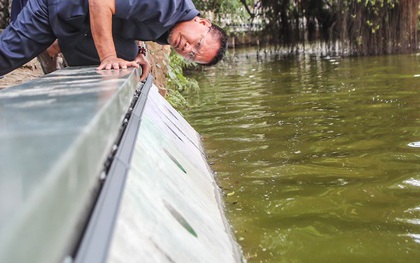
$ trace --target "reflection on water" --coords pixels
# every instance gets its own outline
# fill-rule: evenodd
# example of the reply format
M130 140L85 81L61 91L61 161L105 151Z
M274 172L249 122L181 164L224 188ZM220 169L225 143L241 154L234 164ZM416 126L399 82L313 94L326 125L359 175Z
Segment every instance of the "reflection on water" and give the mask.
M203 137L206 150L220 186L224 189L228 215L238 239L249 262L418 262L420 255L420 148L414 147L420 140L420 56L414 55L359 58L337 58L313 56L283 57L261 52L259 58L249 49L246 53L238 52L223 64L214 69L208 69L198 74L201 91L189 99L192 106L184 115Z

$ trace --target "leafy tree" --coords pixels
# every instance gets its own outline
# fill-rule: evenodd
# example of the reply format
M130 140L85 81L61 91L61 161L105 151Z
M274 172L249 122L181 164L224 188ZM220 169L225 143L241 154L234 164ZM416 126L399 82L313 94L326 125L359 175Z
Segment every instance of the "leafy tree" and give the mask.
M194 3L198 10L199 10L206 16L214 17L216 21L220 22L227 19L235 22L239 22L252 20L255 16L254 9L255 9L254 0L193 0Z

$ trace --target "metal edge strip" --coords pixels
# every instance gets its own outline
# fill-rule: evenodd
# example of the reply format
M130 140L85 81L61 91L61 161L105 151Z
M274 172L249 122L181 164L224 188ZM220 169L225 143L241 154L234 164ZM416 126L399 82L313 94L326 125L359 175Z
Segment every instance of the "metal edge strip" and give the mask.
M139 96L122 137L116 154L110 168L88 224L87 228L82 238L81 243L76 253L74 263L97 263L106 261L121 200L125 185L127 175L130 168L130 163L136 139L141 122L141 118L148 94L153 83L153 76L150 74L140 92Z

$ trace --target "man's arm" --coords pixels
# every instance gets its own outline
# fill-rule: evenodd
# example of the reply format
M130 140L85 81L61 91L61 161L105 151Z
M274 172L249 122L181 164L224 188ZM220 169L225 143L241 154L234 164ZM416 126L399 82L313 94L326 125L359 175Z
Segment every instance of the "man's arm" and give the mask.
M117 69L121 68L134 67L138 68L140 66L134 61L128 61L118 58L116 52L112 32L112 17L115 13L116 5L116 0L89 0L89 4L90 22L91 30L94 41L101 63L97 69Z

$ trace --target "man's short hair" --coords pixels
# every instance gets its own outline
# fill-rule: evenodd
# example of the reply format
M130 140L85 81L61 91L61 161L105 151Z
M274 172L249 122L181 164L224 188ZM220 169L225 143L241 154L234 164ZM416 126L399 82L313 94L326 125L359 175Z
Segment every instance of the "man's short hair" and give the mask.
M212 28L211 32L213 32L213 35L217 37L219 39L220 47L217 53L213 59L208 63L200 65L207 66L212 66L216 64L223 59L224 56L227 49L228 44L228 37L224 29L213 23L212 22L211 30Z

